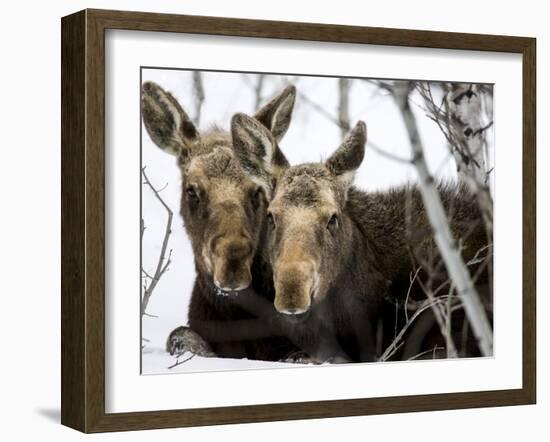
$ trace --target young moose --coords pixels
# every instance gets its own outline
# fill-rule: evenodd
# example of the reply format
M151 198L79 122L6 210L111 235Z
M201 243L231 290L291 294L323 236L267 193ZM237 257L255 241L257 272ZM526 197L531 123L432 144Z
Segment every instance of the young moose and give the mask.
M277 311L295 319L289 322L287 334L316 361L371 361L376 359L375 330L379 318L394 327L394 315L390 321L381 317L381 308L385 297L390 294L403 300L406 294L412 267L410 250L426 255L433 251L430 225L426 217L419 192L414 186L405 186L385 192L365 193L351 186L354 172L358 169L364 157L366 138L366 125L360 121L332 156L324 163L299 165L288 168L278 177L275 193L268 210L269 233L268 248L273 269L276 294L274 304ZM451 225L457 238L468 238L462 247L466 258L473 256L487 241L475 203L462 186L440 186L440 193L446 209L452 213ZM407 225L407 219L412 220L412 225ZM407 204L411 213L407 216Z
M180 327L173 331L167 341L167 350L172 353L186 350L185 345L196 337L195 332L206 341L213 352L221 357L279 360L291 352L289 340L271 337L270 318L276 315L273 304L272 276L263 254L266 208L272 193L272 174L289 164L277 145L288 128L295 99L295 87L289 86L257 112L254 119L243 114L236 114L231 121L231 134L215 127L202 135L173 96L154 83L146 82L142 89L142 112L144 125L153 142L163 150L176 156L182 179L182 191L180 212L193 249L197 275L192 294L188 315L190 328Z

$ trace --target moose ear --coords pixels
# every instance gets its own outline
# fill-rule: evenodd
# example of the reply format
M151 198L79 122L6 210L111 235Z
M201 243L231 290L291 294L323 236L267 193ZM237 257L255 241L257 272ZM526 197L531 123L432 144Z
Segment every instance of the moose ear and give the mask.
M272 99L255 113L254 117L263 124L266 128L270 130L277 142L280 142L289 127L296 96L296 89L293 85L289 85L280 93Z
M349 134L346 137L340 146L325 163L326 167L337 176L340 181L347 187L351 184L354 172L359 168L363 160L365 152L365 145L367 137L366 125L363 121L359 121Z
M199 138L199 134L193 123L177 101L170 93L164 90L154 82L145 82L142 87L142 115L144 124L149 135L155 144L163 150L177 156L188 155L188 143Z
M241 113L236 113L231 120L231 132L234 151L239 159L244 168L252 174L258 176L263 176L266 172L271 175L273 171L273 163L275 159L275 155L278 149L277 144L271 132L254 118Z

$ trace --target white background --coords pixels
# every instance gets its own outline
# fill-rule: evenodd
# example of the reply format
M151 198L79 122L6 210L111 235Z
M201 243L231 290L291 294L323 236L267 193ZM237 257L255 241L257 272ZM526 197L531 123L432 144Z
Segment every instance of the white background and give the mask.
M507 7L499 3L461 1L458 7L441 8L440 2L403 2L399 5L371 4L342 0L337 4L316 2L314 8L296 2L190 1L178 6L168 1L157 1L154 6L145 1L123 2L90 0L65 2L53 1L45 3L21 1L2 10L2 105L2 143L4 158L1 177L2 201L4 205L1 234L4 310L0 323L3 346L0 385L2 393L2 421L1 432L18 439L37 437L59 440L76 440L84 437L59 425L59 346L60 268L59 196L60 44L59 17L84 7L96 7L212 15L457 31L526 35L538 37L539 205L539 227L548 223L548 208L543 206L543 192L548 186L548 175L544 176L542 170L550 165L542 146L549 145L548 129L542 129L542 123L550 118L548 86L540 80L549 76L550 37L542 2L527 1ZM542 296L550 289L542 269L548 266L548 254L542 247L548 245L548 234L539 228L539 295L538 306L539 402L538 406L334 419L330 420L259 424L94 436L98 439L147 440L153 437L162 440L174 440L222 437L226 440L245 439L279 440L289 436L329 440L340 434L362 434L370 438L440 440L443 436L446 441L488 438L496 440L516 440L527 436L532 440L545 440L549 431L546 417L550 411L548 382L544 375L548 370L549 349L546 343L550 329L541 319L549 301Z

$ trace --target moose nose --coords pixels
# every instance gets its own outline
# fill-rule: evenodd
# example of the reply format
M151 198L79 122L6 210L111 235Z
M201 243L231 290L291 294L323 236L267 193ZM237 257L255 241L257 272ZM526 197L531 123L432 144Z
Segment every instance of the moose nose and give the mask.
M251 240L243 235L237 235L233 236L226 236L215 240L215 247L212 255L213 275L217 286L223 291L234 292L246 289L250 284L252 279L250 267L254 251Z
M314 265L310 259L296 260L292 259L276 265L274 276L275 293L274 306L277 311L286 315L301 315L308 311L311 305L315 278L315 273Z
M241 283L238 281L225 282L223 284L216 280L215 285L220 289L225 292L241 291L248 287L248 284Z
M292 307L287 307L289 308L284 308L279 310L280 313L288 315L299 315L304 313L308 310L304 308Z

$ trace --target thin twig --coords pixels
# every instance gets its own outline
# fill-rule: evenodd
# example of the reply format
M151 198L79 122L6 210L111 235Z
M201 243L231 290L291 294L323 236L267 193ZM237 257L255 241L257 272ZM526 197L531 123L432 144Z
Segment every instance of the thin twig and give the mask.
M411 291L415 281L417 278L419 273L422 268L423 267L418 267L413 277L411 274L409 287L408 289L405 300L405 315L406 321L407 323L409 319L408 316L408 308L407 308Z
M409 328L414 322L418 317L421 314L426 310L432 308L432 302L427 302L415 312L402 328L395 338L388 346L382 355L380 356L379 361L386 361L397 351L399 343ZM437 304L443 302L443 299L437 299L433 302Z
M427 283L423 283L419 278L418 283L426 295L431 304L434 316L439 327L441 334L445 339L447 347L447 353L449 358L456 358L457 354L456 347L454 343L448 327L450 326L450 318L444 314L444 305L437 304L433 301L437 300L432 289L432 279L430 274ZM447 305L451 302L449 297L447 297Z
M444 347L438 346L434 346L434 347L432 350L431 348L415 355L407 359L409 361L415 360L431 352L433 353L431 354L435 354L436 351L440 350L444 350ZM433 356L432 359L435 359Z
M339 127L340 125L338 119L328 112L325 108L309 98L305 94L298 92L298 95L301 101L306 103L320 114Z
M373 142L369 140L368 142L367 140L367 147L369 147L380 155L385 157L388 159L404 164L412 165L413 163L412 159L404 158L389 152L383 149Z
M145 181L144 182L151 190L159 202L160 202L167 212L167 221L161 249L159 257L154 274L149 276L151 280L148 286L144 281L144 291L142 301L141 313L144 315L151 296L159 281L163 274L168 270L171 260L172 248L168 253L168 257L166 257L166 252L171 231L173 212L161 197L159 193L151 183L145 171L145 166L142 169L142 175ZM147 275L149 274L142 268L142 272ZM142 234L144 229L144 225L142 222Z
M171 369L175 367L183 364L187 362L196 356L195 354L191 354L189 357L183 360L177 360L173 365L166 367L169 369Z

